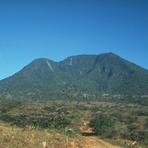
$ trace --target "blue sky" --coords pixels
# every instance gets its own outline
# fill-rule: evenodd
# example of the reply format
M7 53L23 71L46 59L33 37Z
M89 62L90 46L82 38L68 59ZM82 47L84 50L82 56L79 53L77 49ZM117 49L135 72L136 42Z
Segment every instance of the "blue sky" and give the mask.
M36 58L45 57L58 61L63 59L68 56L80 54L98 54L106 52L113 52L139 65L148 69L148 0L0 0L0 65L1 69L0 74L0 79L2 79L13 74Z

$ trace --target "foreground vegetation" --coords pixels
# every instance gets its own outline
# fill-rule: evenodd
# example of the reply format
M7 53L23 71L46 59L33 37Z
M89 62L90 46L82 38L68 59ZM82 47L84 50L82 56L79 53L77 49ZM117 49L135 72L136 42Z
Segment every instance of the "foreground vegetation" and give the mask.
M31 128L26 128L25 130L21 128L15 127L5 123L0 123L0 147L3 148L26 148L24 147L31 148L43 148L47 146L47 147L54 148L68 148L73 147L73 144L76 147L82 147L83 141L82 141L80 136L76 135L73 137L71 137L62 131L52 130L36 130Z
M148 144L148 107L143 105L133 104L116 103L108 102L95 102L97 101L90 102L89 100L80 102L76 101L58 101L49 101L43 102L39 101L33 102L28 102L24 103L16 101L9 101L6 103L1 102L0 111L0 147L23 147L28 144L28 147L39 147L43 146L44 142L49 145L57 148L59 144L61 148L62 147L68 147L68 145L74 142L77 146L82 147L82 142L78 142L82 138L80 128L81 124L85 121L90 122L90 126L94 131L95 135L109 140L110 142L129 148L131 143L136 142L136 146L145 148Z

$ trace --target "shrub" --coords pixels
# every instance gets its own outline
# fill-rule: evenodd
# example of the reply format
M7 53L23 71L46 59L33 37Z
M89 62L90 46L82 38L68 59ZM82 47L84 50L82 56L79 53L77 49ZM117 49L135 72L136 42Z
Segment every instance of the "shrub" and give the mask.
M105 137L109 137L111 136L115 126L115 120L112 118L106 115L102 114L96 114L92 119L90 123L91 127L93 127L93 128L97 135L99 135Z

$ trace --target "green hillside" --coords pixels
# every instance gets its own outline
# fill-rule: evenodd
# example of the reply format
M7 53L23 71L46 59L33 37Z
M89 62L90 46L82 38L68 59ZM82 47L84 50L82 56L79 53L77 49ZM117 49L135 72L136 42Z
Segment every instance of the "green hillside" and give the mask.
M92 95L94 96L106 94L115 95L132 95L130 96L139 95L148 95L148 70L142 68L112 53L106 53L99 55L82 55L69 57L61 62L55 62L51 60L47 59L37 59L25 67L14 75L1 81L0 82L0 98L6 98L10 99L14 98L25 99L55 99L72 97L76 98L82 96L87 96Z

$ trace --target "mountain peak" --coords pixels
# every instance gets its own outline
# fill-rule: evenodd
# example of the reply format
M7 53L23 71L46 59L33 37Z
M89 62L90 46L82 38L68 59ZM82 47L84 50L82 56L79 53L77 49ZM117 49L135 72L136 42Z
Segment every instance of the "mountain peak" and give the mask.
M69 88L71 88L70 93L79 94L77 93L97 94L101 93L120 94L126 94L124 95L131 94L147 94L148 90L148 71L130 62L111 52L110 52L99 55L86 55L72 56L60 62L55 62L49 59L45 58L40 58L35 60L13 76L2 81L0 81L0 94L7 94L11 92L15 97L19 97L21 94L23 98L28 98L27 94L33 94L30 97L38 98L37 97L47 98L59 96L62 97L61 90L65 90L69 91Z
M33 59L32 63L37 63L49 61L53 61L47 58L38 58L34 60Z
M118 57L120 56L112 52L108 52L106 53L100 54L97 56L109 56L114 57Z

